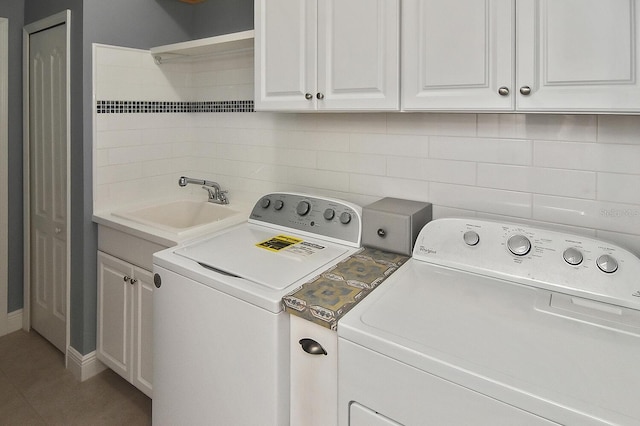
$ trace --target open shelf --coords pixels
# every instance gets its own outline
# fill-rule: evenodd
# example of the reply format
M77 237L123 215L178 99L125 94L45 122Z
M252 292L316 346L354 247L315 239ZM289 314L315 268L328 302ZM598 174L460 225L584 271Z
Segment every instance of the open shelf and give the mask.
M200 56L207 56L250 49L253 49L254 43L254 30L239 32L206 38L184 42L154 47L150 49L150 53L158 64L169 61L180 59L192 58Z

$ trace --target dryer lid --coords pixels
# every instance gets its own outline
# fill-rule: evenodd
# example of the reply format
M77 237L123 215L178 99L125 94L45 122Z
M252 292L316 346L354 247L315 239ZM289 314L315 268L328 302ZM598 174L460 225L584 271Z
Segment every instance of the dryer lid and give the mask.
M198 263L204 267L220 273L240 277L276 290L283 289L300 280L310 274L324 270L331 263L352 249L348 247L312 239L266 227L247 224L176 250L175 253Z

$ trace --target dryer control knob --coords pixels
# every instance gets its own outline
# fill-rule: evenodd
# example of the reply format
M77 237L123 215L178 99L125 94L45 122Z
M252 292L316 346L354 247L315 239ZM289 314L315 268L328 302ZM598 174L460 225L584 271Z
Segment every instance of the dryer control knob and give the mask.
M583 260L583 256L581 252L577 249L575 248L567 248L563 253L563 257L566 262L571 265L575 266L580 264Z
M470 246L474 246L478 244L479 242L479 235L474 231L468 231L464 233L463 238L465 243Z
M266 197L264 198L262 198L260 202L260 206L264 209L268 208L271 203L270 199Z
M281 210L283 208L284 204L282 200L276 200L274 203L274 209L277 210Z
M523 235L517 234L510 237L507 242L507 246L510 252L517 256L523 256L530 252L531 244L528 238Z
M310 212L310 206L309 202L305 201L300 201L296 207L296 211L298 215L303 216Z
M605 254L597 258L596 263L600 270L606 273L614 273L618 268L618 264L616 260L611 255Z
M343 212L340 216L340 221L342 224L346 224L350 223L351 219L352 219L351 214L347 212Z
M328 208L324 211L323 216L326 220L332 220L335 216L335 210L330 208Z

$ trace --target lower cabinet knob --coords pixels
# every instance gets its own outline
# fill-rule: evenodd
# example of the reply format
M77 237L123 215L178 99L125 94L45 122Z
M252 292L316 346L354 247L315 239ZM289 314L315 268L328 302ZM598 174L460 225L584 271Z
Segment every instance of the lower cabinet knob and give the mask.
M305 99L309 100L313 99L313 95L310 93L306 93L305 95Z
M503 86L498 89L498 94L502 96L508 96L510 92L508 88L504 86Z
M316 98L320 100L324 99L324 94L319 92L320 93L317 93L316 97L318 97Z
M385 238L386 236L386 231L383 229L381 228L377 230L377 235L382 238Z
M157 273L155 273L153 278L154 284L156 288L160 288L161 286L161 281L162 283L161 276Z
M123 281L126 282L131 280L131 277L125 275L123 278Z

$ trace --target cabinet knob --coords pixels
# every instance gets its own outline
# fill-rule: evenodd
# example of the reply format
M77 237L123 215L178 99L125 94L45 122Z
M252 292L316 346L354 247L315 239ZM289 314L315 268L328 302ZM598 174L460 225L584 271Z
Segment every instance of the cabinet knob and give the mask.
M123 281L126 282L131 280L131 277L125 275L123 278Z
M508 96L510 92L508 88L505 86L503 86L498 89L498 94L502 96Z
M137 279L133 278L130 280L130 284L133 285L137 283L138 281Z
M310 100L314 97L313 96L311 93L306 93L305 95L305 99Z
M320 100L324 99L324 94L319 92L320 93L317 93L316 97L318 97L316 98Z
M525 96L527 96L531 94L531 88L528 86L524 86L520 88L520 93Z

